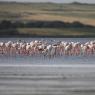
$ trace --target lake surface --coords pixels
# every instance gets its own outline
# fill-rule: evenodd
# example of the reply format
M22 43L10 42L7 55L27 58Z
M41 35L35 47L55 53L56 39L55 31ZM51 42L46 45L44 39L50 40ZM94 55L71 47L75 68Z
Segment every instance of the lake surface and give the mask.
M95 95L95 64L94 66L88 65L84 66L86 65L73 65L75 66L67 65L54 66L49 65L39 66L34 66L29 65L25 66L22 65L18 66L20 65L16 66L0 66L0 95Z
M6 56L0 55L0 95L95 95L95 55L91 56L65 56L53 58L52 59L39 57L23 56ZM54 40L58 41L61 40L70 41L75 41L73 42L79 41L83 43L88 41L95 40L94 38L57 38ZM0 40L5 42L9 40L16 41L20 39L20 38L1 38ZM21 38L21 40L30 42L30 41L35 39L33 38ZM50 43L53 38L46 38L43 40L48 40ZM42 40L44 39L38 38L34 38L36 39Z

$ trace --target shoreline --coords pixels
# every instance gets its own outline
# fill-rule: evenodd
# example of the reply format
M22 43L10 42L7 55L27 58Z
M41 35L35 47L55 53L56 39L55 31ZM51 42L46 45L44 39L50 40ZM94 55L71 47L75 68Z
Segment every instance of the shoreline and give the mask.
M95 38L95 35L91 36L37 36L25 35L17 35L13 36L15 35L11 36L6 36L8 35L4 36L0 36L0 38Z

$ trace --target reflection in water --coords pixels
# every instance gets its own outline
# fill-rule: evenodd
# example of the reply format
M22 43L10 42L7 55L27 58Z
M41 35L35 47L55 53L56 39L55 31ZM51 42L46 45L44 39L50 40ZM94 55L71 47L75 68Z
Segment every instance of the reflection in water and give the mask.
M6 56L2 55L1 57L0 55L0 64L4 64L8 63L11 64L95 64L95 55L89 56L60 56L52 58L48 58L47 56L47 58L41 57L37 56L39 57L35 56L37 57L29 56Z

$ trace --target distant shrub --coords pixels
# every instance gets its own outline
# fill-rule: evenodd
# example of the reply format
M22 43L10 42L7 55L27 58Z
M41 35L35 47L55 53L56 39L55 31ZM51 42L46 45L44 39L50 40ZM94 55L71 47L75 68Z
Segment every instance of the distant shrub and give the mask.
M5 20L1 21L0 25L0 29L4 29L7 28L5 29L11 28L12 24L11 21L10 21Z

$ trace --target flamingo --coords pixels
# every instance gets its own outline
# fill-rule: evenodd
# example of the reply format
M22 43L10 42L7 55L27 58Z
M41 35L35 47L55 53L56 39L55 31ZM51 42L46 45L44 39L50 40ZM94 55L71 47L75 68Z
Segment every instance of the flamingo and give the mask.
M61 41L55 42L54 40L54 43L49 43L46 41L41 41L36 40L29 42L30 43L20 41L14 42L10 41L6 42L0 42L0 52L1 54L16 55L16 54L23 55L28 55L39 56L37 55L42 56L46 56L50 58L53 57L67 55L73 55L77 56L81 54L82 55L90 55L95 54L95 41L93 41L87 42L83 44L79 42L69 42Z

